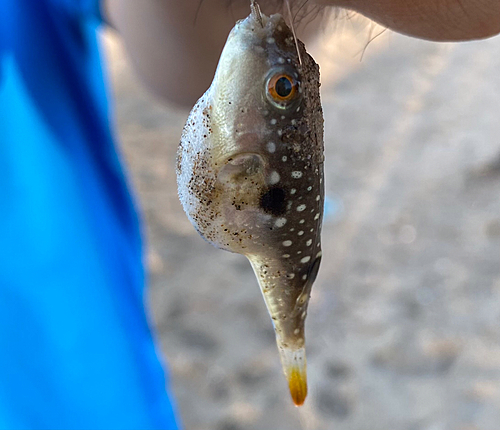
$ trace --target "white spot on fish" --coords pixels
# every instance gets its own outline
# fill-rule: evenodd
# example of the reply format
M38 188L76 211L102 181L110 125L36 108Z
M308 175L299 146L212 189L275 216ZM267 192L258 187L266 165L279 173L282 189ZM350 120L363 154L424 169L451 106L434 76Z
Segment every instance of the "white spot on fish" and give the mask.
M305 221L305 219L302 219L298 222L301 224L303 224Z
M275 152L276 148L276 146L274 142L268 142L266 146L268 151L268 152L273 153Z
M273 185L279 182L280 180L280 176L278 172L274 171L272 171L269 177L269 184Z
M307 257L303 257L300 261L302 262L300 263L305 263L309 262L311 258L310 256L306 256Z
M293 279L295 276L295 274L294 273L290 273L285 276L289 279Z
M291 193L292 195L296 193L296 189L294 188L293 187L290 191L290 195Z
M292 241L290 240L286 240L282 242L283 246L288 247L292 245Z
M273 119L270 120L270 124L272 125L276 125L277 121L277 120L273 118Z
M282 227L286 224L287 220L286 218L280 217L275 222L275 226L278 227Z
M308 297L308 295L306 294L301 294L301 295L298 300L299 304L303 304L307 301Z
M312 186L308 186L310 187L307 187L307 191L311 191L312 190Z
M302 205L297 206L296 210L299 212L304 211L306 209L306 205L304 204L300 204Z
M316 201L319 201L321 197L322 196L318 195L316 197Z
M312 242L312 239L310 239L306 241L306 246L311 246Z
M294 119L291 120L291 125L296 125L296 120Z
M298 235L301 236L304 234L304 231L302 230L298 232Z
M295 329L294 332L294 334L297 334L295 335L299 334L300 330L301 329Z
M280 64L284 64L285 63L285 59L281 57L280 58L279 56L278 61Z
M296 179L300 179L303 175L304 174L300 171L292 171L291 175L292 177L292 178Z
M317 258L322 256L322 251L320 251L316 254L316 258Z
M302 276L302 280L306 280L307 278L307 274L306 274Z
M283 162L286 162L287 160L287 156L283 156L282 159Z
M314 220L318 220L320 216L320 215L321 214L317 213L314 218Z
M284 254L283 253L282 258L289 258L290 256L290 254Z
M275 43L275 39L273 37L269 37L268 39L267 37L267 43L271 44Z

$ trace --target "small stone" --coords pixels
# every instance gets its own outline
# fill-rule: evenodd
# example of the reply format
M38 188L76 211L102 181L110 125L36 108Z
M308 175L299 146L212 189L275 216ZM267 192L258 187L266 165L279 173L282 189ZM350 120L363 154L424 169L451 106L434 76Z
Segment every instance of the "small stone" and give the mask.
M247 387L252 388L260 384L264 381L269 377L269 373L263 369L256 366L252 366L243 369L238 372L237 378L241 384Z
M223 401L227 400L229 395L229 389L227 381L223 379L216 379L210 383L210 391L211 395L214 400Z
M431 375L440 375L448 373L460 352L460 346L455 342L451 340L441 339L420 339L420 341L411 336L402 336L390 345L379 350L372 358L372 364L377 367L392 371L397 373L416 376Z
M486 235L490 238L495 238L495 239L500 237L500 220L496 219L498 220L492 220L485 224L485 231Z
M232 419L230 419L220 423L217 427L217 430L241 430L242 428L239 424Z
M217 341L211 336L207 333L189 329L180 332L180 337L183 343L187 346L201 351L206 353L210 353L216 351L218 347Z
M317 401L318 409L323 413L332 417L339 419L346 419L351 413L352 408L351 403L346 397L337 392L333 391L325 390L320 390L317 396Z
M343 363L335 362L331 362L333 363L328 363L326 366L326 374L331 377L335 379L344 380L350 377L351 373L351 370L349 366Z

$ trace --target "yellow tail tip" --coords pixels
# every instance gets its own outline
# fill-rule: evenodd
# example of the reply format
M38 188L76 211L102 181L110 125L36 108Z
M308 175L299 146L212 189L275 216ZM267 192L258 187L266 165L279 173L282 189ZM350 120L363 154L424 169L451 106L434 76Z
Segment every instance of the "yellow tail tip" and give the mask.
M290 393L293 401L296 406L301 406L304 402L307 395L307 376L305 370L301 371L302 370L295 367L290 370L288 377L288 381Z
M290 393L294 403L297 406L302 406L307 395L307 383L306 362L305 349L301 348L297 350L293 350L280 348L281 358L283 369L288 382Z

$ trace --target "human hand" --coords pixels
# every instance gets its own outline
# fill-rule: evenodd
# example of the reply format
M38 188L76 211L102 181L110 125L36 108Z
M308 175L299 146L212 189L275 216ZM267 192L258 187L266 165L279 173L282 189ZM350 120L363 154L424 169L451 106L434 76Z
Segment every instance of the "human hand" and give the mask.
M500 1L496 0L310 0L316 4L326 6L337 6L353 10L360 13L393 31L420 38L436 41L461 41L491 37L500 33Z
M250 0L198 0L105 0L104 5L108 19L121 34L136 70L144 82L158 96L182 105L191 106L210 84L223 46L229 32L236 20L248 16ZM307 1L306 7L317 5L325 8L340 7L359 12L391 30L420 38L437 41L462 41L488 37L500 33L500 0L289 0L293 10L297 10ZM257 0L265 14L284 12L284 0ZM298 33L300 38L304 37L304 26L299 26ZM305 31L314 32L317 28L312 25L305 27Z

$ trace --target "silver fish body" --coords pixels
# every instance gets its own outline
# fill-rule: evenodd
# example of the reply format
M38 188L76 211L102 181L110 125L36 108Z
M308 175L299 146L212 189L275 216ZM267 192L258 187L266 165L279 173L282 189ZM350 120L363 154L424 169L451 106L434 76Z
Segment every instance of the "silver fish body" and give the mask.
M320 237L324 197L323 174L323 118L319 92L319 68L300 41L296 45L292 33L280 15L264 16L254 9L247 18L238 22L231 32L222 53L213 82L191 111L183 132L177 158L178 191L181 202L188 217L200 234L216 247L245 255L253 267L274 325L282 363L293 400L298 406L304 402L307 392L304 323L312 285L316 277L321 259Z

